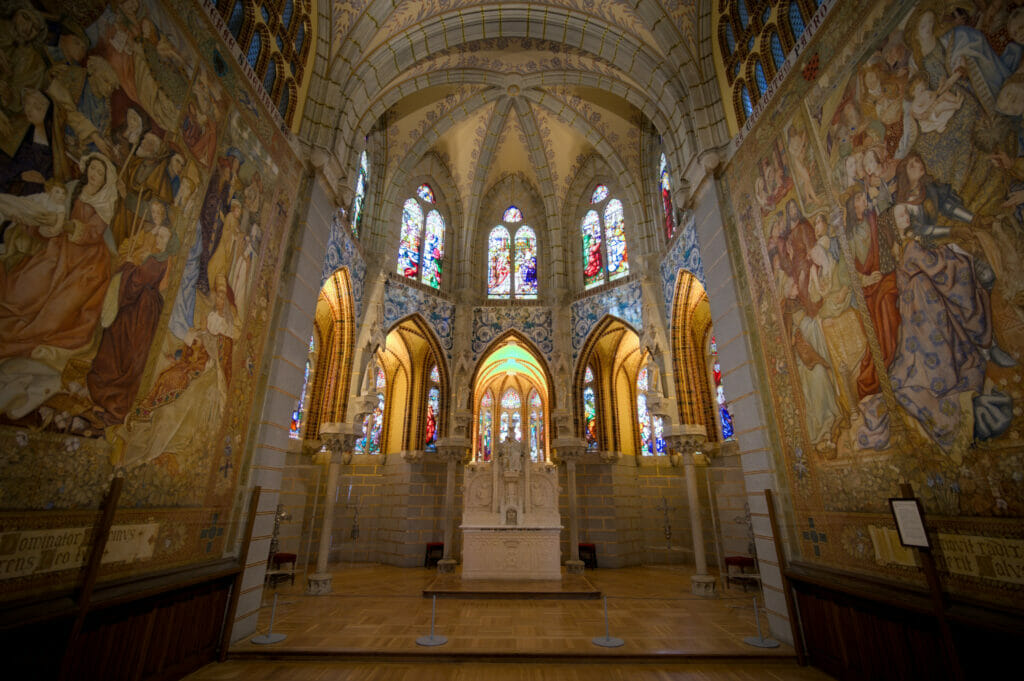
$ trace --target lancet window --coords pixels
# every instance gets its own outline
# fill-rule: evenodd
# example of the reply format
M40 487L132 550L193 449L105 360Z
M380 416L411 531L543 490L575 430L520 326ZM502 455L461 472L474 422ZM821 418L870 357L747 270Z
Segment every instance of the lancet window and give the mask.
M625 236L625 222L623 205L620 200L611 196L607 186L603 184L597 184L591 196L590 207L581 222L582 251L584 284L585 288L591 288L627 275L629 270Z
M488 241L488 297L492 299L536 299L538 294L537 265L538 242L535 230L523 223L524 219L522 212L515 205L511 205L504 211L501 223L492 228Z
M478 431L477 440L477 460L486 461L490 461L493 447L493 419L494 397L489 389L480 400Z
M539 462L544 461L544 451L545 447L544 440L545 435L544 430L544 419L543 402L537 390L532 389L528 400L529 412L529 434L530 456L532 461Z
M674 233L676 227L673 212L673 207L671 195L671 182L670 171L667 159L663 152L660 157L659 170L659 188L662 201L665 233L667 239L671 239Z
M648 367L644 366L638 373L637 382L637 411L640 439L640 450L643 455L664 455L666 451L666 445L664 439L664 432L663 417L650 414L648 402Z
M595 450L599 449L599 441L597 429L597 405L595 389L595 380L593 370L588 366L585 371L584 380L583 397L584 423L584 432L588 450Z
M436 289L440 287L444 249L445 221L436 207L435 195L429 184L424 183L417 189L415 197L409 197L403 206L397 267L397 272L407 278L417 280Z
M709 353L712 365L712 378L715 389L715 397L718 407L718 413L721 430L722 440L732 439L734 432L732 418L725 395L724 388L722 382L722 373L719 361L716 340L713 334L710 339Z
M365 150L360 154L359 167L357 173L355 193L352 210L351 223L351 228L354 236L358 238L363 219L365 204L365 200L368 187L369 173L369 164L367 155Z
M440 412L440 377L438 368L435 364L431 369L428 380L427 405L426 409L424 435L425 449L429 451L436 451L437 443L437 422Z
M305 414L309 388L316 351L314 336L310 336L307 359L305 363L303 384L301 390L299 400L291 416L289 432L289 437L293 439L302 439L302 428Z
M378 366L375 373L375 387L377 394L377 405L373 412L365 417L363 425L363 436L357 441L355 449L357 453L372 454L380 454L381 435L384 418L386 383L385 371Z

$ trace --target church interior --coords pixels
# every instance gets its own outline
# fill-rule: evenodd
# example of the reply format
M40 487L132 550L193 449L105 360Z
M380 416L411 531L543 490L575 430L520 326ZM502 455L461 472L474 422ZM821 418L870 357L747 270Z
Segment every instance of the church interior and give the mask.
M1005 669L1024 637L1024 6L1010 0L545 0L527 3L454 0L5 0L0 9L0 623L9 672L40 679L429 678L464 678L966 679Z

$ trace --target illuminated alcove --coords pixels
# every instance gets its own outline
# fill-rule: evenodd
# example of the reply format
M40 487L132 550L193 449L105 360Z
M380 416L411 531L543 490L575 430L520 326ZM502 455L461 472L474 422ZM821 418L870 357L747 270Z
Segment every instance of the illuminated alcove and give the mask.
M550 461L550 414L552 399L550 380L544 361L530 342L515 334L509 334L494 343L479 363L473 382L473 428L474 460L489 461L494 451L495 444L509 437L526 443L533 461Z

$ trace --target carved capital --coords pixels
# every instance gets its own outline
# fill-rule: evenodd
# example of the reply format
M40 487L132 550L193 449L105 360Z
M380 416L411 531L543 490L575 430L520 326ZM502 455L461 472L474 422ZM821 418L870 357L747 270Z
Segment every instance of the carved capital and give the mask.
M673 424L668 429L666 440L669 446L685 456L690 456L707 441L705 426L693 424Z
M437 446L437 456L439 460L446 462L453 461L457 464L467 462L470 456L471 442L468 437L448 437L439 439Z
M320 439L327 450L341 459L342 463L350 463L355 445L361 434L361 427L350 423L324 423L320 430Z
M586 440L582 438L570 437L557 438L552 442L553 458L555 462L560 464L579 461L586 454Z

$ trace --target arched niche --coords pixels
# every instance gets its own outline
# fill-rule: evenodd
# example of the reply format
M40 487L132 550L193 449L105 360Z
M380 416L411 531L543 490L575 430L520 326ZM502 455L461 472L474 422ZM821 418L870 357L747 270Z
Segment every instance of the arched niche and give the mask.
M378 354L378 361L385 372L386 382L384 421L382 431L381 452L388 453L424 449L428 418L428 392L433 383L430 376L432 368L437 366L440 398L434 426L439 437L447 436L448 420L446 414L449 397L450 378L445 357L435 333L420 315L414 314L399 321L386 334L384 346Z
M318 297L314 321L314 331L316 352L312 382L310 388L305 429L305 439L317 439L320 426L325 423L345 421L355 334L354 307L349 270L343 267L338 269L325 280Z

